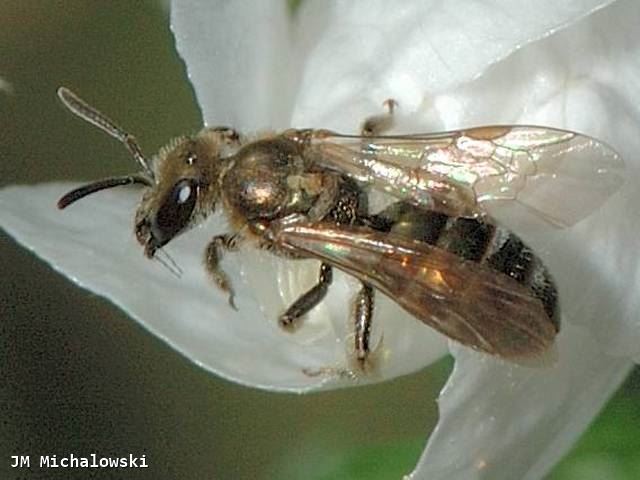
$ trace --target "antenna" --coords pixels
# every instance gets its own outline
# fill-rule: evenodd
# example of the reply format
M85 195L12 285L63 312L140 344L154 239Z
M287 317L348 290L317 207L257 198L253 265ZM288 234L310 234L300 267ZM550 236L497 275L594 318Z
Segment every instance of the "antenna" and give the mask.
M144 172L153 178L153 172L150 167L148 161L143 154L134 136L131 135L118 126L106 116L84 101L71 91L64 87L60 87L57 92L58 96L67 109L77 116L99 128L125 145L126 148L142 168Z
M57 204L58 208L62 210L71 204L95 192L119 186L134 184L142 184L147 186L151 186L151 182L145 177L141 175L127 175L129 176L116 177L112 177L97 181L77 188L67 193L59 199Z

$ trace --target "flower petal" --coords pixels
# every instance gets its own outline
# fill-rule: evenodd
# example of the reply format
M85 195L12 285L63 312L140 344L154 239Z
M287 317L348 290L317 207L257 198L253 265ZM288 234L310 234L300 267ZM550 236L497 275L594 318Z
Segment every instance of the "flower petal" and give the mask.
M640 38L635 34L635 19L640 18L640 5L624 0L594 14L586 20L524 49L491 69L479 80L434 99L434 105L457 105L452 110L439 110L447 127L490 122L551 125L588 134L609 143L622 155L626 162L625 183L618 193L587 219L570 229L551 233L540 229L526 232L525 238L543 256L560 286L564 313L573 322L588 326L605 350L615 355L640 356L640 297L634 293L640 283L640 259L633 254L640 231L640 218L635 213L640 202L640 164L636 153L640 148L640 90L634 81L640 74L640 60L635 53L640 47ZM614 318L606 323L603 318Z
M172 4L172 25L180 52L185 61L207 125L228 124L239 129L253 130L294 126L327 127L350 131L366 116L378 111L383 100L393 97L408 111L418 110L433 95L475 78L485 69L524 45L543 37L614 0L590 0L523 2L504 0L487 3L479 0L431 1L404 1L401 8L382 0L362 2L303 2L297 18L291 19L286 10L286 2L275 0L260 2L213 2L201 0L175 0Z
M567 450L617 388L640 355L640 326L639 309L640 261L636 254L640 220L635 213L640 200L640 165L635 154L640 148L640 122L640 89L631 87L640 73L640 63L633 52L640 48L640 38L633 34L640 9L633 1L620 1L574 26L527 47L487 71L483 78L435 99L436 110L440 104L446 125L467 120L471 122L540 123L581 131L610 141L627 160L626 185L598 211L570 230L553 233L530 231L524 237L542 257L559 284L563 326L558 341L558 362L552 367L535 369L504 364L456 346L451 348L457 365L440 398L440 421L412 478L541 478ZM445 105L458 107L445 110Z
M286 305L311 285L317 274L317 262L287 262L262 252L243 252L238 263L231 254L228 271L237 291L238 312L230 309L225 295L215 289L205 274L202 262L204 247L213 234L224 230L221 222L213 220L173 241L166 249L184 271L178 279L160 264L145 259L131 232L131 218L139 194L129 189L109 190L90 196L61 213L55 207L56 200L73 186L68 184L50 184L33 187L12 187L0 190L0 225L20 242L51 263L55 269L68 276L79 285L109 299L195 363L229 380L259 388L294 391L354 384L327 376L309 377L302 370L347 366L347 356L349 287L345 276L340 275L324 305L294 334L285 333L277 326L276 319ZM373 382L412 372L434 361L446 352L446 344L442 337L399 311L395 304L381 299L380 318L390 317L376 329L385 332L384 355L393 359L381 365L380 375L362 380Z
M409 478L434 480L456 478L489 478L493 480L530 479L542 478L567 451L627 375L632 364L629 359L609 356L600 352L597 343L584 328L566 325L559 339L559 355L561 360L554 367L537 369L517 366L484 356L457 346L452 347L456 361L454 370L440 396L440 420L416 469Z
M172 4L171 21L178 49L185 61L189 77L195 89L205 125L228 125L241 130L251 130L286 127L293 97L282 93L288 91L294 71L293 65L286 61L291 51L290 34L290 24L285 2L276 0L231 2L202 0L174 0Z
M323 22L324 28L306 61L292 120L292 125L317 126L351 131L365 116L378 113L385 98L395 98L405 112L421 111L430 104L432 96L452 89L481 75L484 70L525 45L549 34L608 4L612 0L577 0L560 2L552 0L534 2L502 0L488 2L479 0L427 1L421 0L403 1L401 5L379 0L355 2L306 2L301 9L300 31L306 30L305 22Z

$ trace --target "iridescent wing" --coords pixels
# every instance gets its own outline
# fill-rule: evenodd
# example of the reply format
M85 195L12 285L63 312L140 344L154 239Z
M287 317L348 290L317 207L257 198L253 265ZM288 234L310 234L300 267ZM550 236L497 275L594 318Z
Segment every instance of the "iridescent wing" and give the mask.
M491 211L493 205L510 201L525 207L550 224L563 227L575 224L597 208L623 184L624 165L619 155L607 145L593 138L572 132L545 127L525 126L493 126L441 133L393 136L366 137L342 135L327 131L316 131L311 143L310 152L315 163L329 169L337 170L404 200L452 215L475 216Z
M444 250L424 243L412 241L396 235L377 231L364 227L342 226L309 223L285 225L274 230L273 239L280 245L329 263L354 276L373 285L418 319L454 340L478 350L516 361L539 356L549 349L558 331L545 311L541 301L533 296L531 291L508 276L479 263L465 260Z

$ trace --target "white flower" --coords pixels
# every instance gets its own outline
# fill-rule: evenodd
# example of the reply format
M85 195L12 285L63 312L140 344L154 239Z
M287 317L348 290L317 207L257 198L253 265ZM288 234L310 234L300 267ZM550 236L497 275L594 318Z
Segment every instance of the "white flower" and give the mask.
M306 2L292 22L283 2L220 2L175 0L172 12L173 28L207 124L227 124L242 130L310 126L353 132L364 117L377 113L384 98L397 99L406 125L414 130L450 129L468 125L506 123L544 124L587 133L611 143L627 160L627 182L620 192L590 217L571 229L551 233L527 232L526 239L545 260L560 286L564 325L558 339L559 362L551 367L534 369L512 365L453 344L449 346L457 364L440 398L440 421L411 479L488 478L494 479L541 478L567 450L640 357L639 275L636 241L640 233L638 160L634 157L640 149L640 61L637 29L640 7L634 0L497 1ZM315 278L316 266L305 261L300 265L253 252L230 255L226 264L238 291L238 313L228 309L226 298L209 284L201 266L202 250L210 236L225 229L217 219L171 243L168 249L186 273L178 280L156 263L144 259L130 232L137 193L125 189L106 191L88 198L63 213L55 211L55 200L70 186L56 184L33 187L10 187L0 192L0 225L80 285L104 295L199 365L236 382L274 390L306 391L339 384L325 378L304 376L302 369L345 363L346 313L351 283L340 276L329 298L294 336L277 329L275 315ZM388 302L381 302L374 328L384 332L385 360L376 381L415 371L446 353L447 341ZM126 289L122 277L145 287L145 291Z

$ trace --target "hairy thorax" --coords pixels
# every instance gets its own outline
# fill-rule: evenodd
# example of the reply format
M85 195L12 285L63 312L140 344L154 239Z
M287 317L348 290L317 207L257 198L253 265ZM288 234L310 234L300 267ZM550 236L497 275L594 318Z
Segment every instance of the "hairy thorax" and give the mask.
M308 166L300 152L300 147L297 143L280 137L259 140L242 147L231 160L232 164L221 180L222 198L231 223L236 226L238 222L257 222L281 218L293 213L306 214L311 210L322 191L331 183L335 182L335 176L324 172L313 172Z

